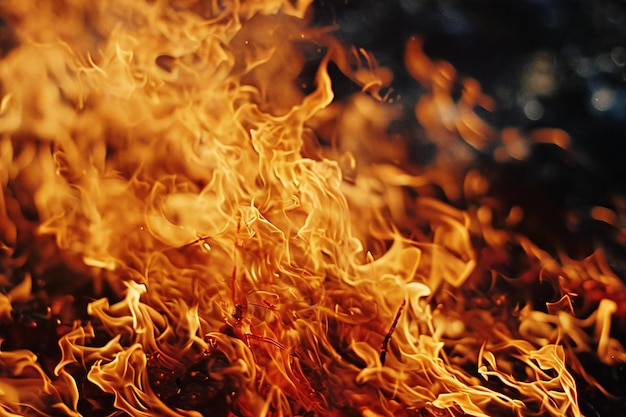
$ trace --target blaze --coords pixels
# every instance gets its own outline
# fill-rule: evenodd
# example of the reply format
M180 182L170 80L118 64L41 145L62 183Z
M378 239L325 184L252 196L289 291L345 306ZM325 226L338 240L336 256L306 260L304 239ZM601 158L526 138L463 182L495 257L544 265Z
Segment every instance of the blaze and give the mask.
M450 63L428 59L417 37L407 41L406 68L425 91L413 110L426 135L443 150L434 166L412 167L402 139L389 134L389 124L403 116L389 89L394 75L368 52L340 44L330 29L311 27L311 1L59 0L45 2L6 0L0 10L14 32L0 60L0 282L0 415L265 416L365 416L456 415L580 416L578 381L608 393L585 369L578 356L589 353L608 366L626 361L626 355L611 326L624 315L625 289L599 250L583 261L553 256L514 229L525 214L520 207L505 207L488 195L489 180L476 171L464 172L457 162L469 159L467 149L494 150L494 158L524 158L524 147L533 141L567 147L567 133L548 128L525 135L511 127L499 132L475 114L476 105L490 111L496 105L475 80L460 77ZM331 64L361 90L347 98L334 98ZM532 293L547 282L554 296L542 305ZM616 223L617 214L599 206L593 216ZM464 87L459 100L451 99L455 82ZM446 202L432 191L433 184L442 188Z

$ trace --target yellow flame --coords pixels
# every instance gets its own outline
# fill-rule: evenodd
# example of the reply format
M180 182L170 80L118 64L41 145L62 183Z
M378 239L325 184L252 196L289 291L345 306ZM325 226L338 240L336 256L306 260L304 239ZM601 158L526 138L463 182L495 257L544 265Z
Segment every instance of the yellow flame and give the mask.
M474 79L458 79L452 64L429 60L416 37L407 42L406 69L427 91L416 104L415 115L431 139L450 151L433 170L408 167L403 144L386 136L389 124L403 113L387 94L393 75L365 51L344 47L326 31L306 26L310 1L61 1L46 3L10 0L0 7L15 27L20 44L0 61L0 108L0 234L3 268L13 272L25 267L29 255L38 261L32 275L46 284L59 264L93 285L92 298L84 317L75 317L57 334L60 356L52 367L27 350L0 351L0 409L3 415L80 415L86 406L105 407L95 398L84 398L91 389L112 400L111 414L193 416L213 412L236 416L343 415L402 415L408 411L488 416L502 412L522 416L581 416L572 370L582 373L575 354L591 350L606 364L626 362L623 346L611 335L611 320L618 307L611 295L624 287L599 253L581 261L557 259L512 230L525 216L521 207L507 208L502 229L495 226L499 205L485 196L490 184L475 170L458 182L455 165L470 149L451 146L457 138L482 151L500 135L509 157L524 158L523 136L513 129L498 133L474 113L475 105L490 110L495 105ZM0 296L0 322L18 325L14 310L34 297L30 274L20 283L2 275L2 286L13 288ZM553 276L560 300L543 312L517 294L503 294L497 284L505 282L518 291ZM344 102L335 100L328 68L331 62L362 90ZM310 93L297 82L305 65L302 43L322 49ZM509 245L519 247L526 260L517 277L506 277L492 265L510 261ZM587 286L604 292L578 317L570 299ZM451 200L468 197L468 210L461 210L419 191L438 183ZM534 131L531 140L566 146L569 139L561 130ZM50 317L72 300L52 295ZM464 86L458 103L450 96L455 81ZM76 288L65 279L53 291ZM595 209L595 218L606 219L608 213ZM25 256L17 250L30 245Z

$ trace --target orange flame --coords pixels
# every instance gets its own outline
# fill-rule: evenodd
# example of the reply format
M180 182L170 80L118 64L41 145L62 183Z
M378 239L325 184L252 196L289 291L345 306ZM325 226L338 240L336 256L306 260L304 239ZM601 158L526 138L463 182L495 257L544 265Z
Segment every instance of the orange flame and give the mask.
M611 330L612 317L624 309L617 303L626 291L598 252L584 262L555 258L512 230L525 215L520 207L507 208L505 221L495 222L502 208L486 195L489 182L474 170L459 185L448 164L469 156L451 143L457 138L482 151L500 136L510 157L520 156L511 143L526 140L514 129L499 133L475 114L475 105L490 110L495 105L474 79L459 79L451 63L430 61L416 37L407 42L407 70L428 90L416 104L415 115L431 139L452 152L433 169L409 168L401 141L385 137L388 125L402 113L386 94L393 75L365 51L346 48L326 31L306 26L310 1L57 1L39 5L32 1L8 0L0 9L15 28L19 44L0 60L0 181L1 274L0 317L3 341L0 357L0 409L2 415L87 415L91 413L182 416L457 415L581 416L573 371L599 386L576 361L577 352L594 352L603 363L624 363L626 354ZM332 62L363 91L344 102L335 101L328 66ZM53 342L34 347L9 330L30 323L37 329L51 322ZM312 92L300 86L306 58L302 48L309 46L325 51L316 68ZM545 281L555 286L555 298L543 312L526 292ZM423 190L437 182L452 200L464 194L469 201L467 210L452 207ZM567 146L564 131L533 131L531 140ZM510 246L519 248L524 260L512 277L500 266L514 262ZM17 313L36 301L48 306L30 321ZM583 290L590 292L583 310L576 310L570 301ZM450 94L456 81L464 87L457 103ZM598 208L593 216L616 221ZM90 297L83 312L79 303Z

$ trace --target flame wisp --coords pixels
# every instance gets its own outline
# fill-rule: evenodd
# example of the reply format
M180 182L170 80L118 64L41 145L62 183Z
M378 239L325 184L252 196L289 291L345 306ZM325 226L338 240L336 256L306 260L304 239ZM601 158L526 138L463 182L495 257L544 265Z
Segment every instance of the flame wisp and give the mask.
M6 0L0 8L13 29L15 41L0 60L0 260L2 345L0 351L0 415L265 416L360 415L364 416L453 415L581 416L576 381L582 381L608 394L584 369L577 355L589 352L608 365L625 362L626 356L610 325L625 314L624 286L598 251L583 261L555 258L512 229L524 214L518 206L503 212L497 201L486 197L489 182L475 170L458 179L454 164L465 156L452 151L457 140L479 150L501 138L496 157L518 157L525 139L514 128L499 133L474 114L474 106L494 107L475 80L463 79L463 96L456 103L449 92L458 77L450 63L432 61L422 52L418 38L408 41L407 70L426 90L414 113L430 138L448 150L432 168L411 168L401 141L387 134L387 126L402 113L389 91L392 74L365 51L343 47L328 30L307 26L309 1L63 0L44 2ZM328 66L335 66L362 91L349 98L335 101ZM466 197L467 209L457 209L426 192L431 184L438 184L450 200ZM566 145L565 132L544 130L527 139ZM548 283L555 294L540 306L532 293Z

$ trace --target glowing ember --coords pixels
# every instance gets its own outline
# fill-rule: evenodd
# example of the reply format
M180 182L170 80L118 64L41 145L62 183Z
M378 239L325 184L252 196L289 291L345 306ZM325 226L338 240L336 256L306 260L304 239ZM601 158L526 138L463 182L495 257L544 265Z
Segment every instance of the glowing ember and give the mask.
M0 246L0 336L0 410L2 415L262 416L273 415L451 416L456 415L582 416L577 383L607 392L586 370L582 357L610 366L626 362L626 355L611 326L626 315L626 291L599 251L583 261L556 259L513 229L526 215L521 207L505 207L487 195L489 180L476 171L464 172L458 163L469 157L458 149L494 147L495 159L523 159L532 141L567 147L568 134L552 128L523 133L511 128L499 133L474 113L477 106L489 110L495 105L475 80L459 77L450 63L431 61L422 51L418 37L407 40L406 67L426 91L415 106L415 115L428 136L443 150L435 167L410 167L402 140L387 135L389 125L402 115L388 88L393 74L365 51L344 47L326 30L307 26L309 1L290 1L64 0L45 2L6 0L0 9L15 32L0 62ZM328 68L331 63L362 91L346 99L335 100ZM465 209L454 208L431 192L435 183L452 202L465 197ZM598 206L592 216L616 224L618 214ZM459 100L452 99L455 83L463 86ZM547 285L551 295L540 299Z

